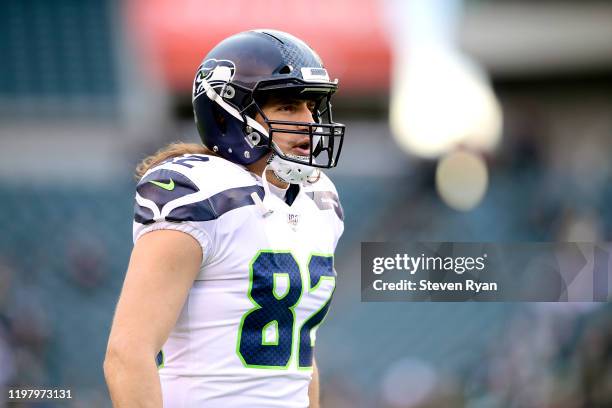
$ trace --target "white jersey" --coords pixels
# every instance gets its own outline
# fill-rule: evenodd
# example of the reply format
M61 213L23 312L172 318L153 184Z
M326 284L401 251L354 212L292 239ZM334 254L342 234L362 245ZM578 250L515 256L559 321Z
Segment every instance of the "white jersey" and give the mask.
M291 187L287 194L296 195L292 205L269 191L261 180L240 166L218 157L203 155L184 155L158 165L147 172L137 186L134 229L134 241L147 232L160 229L179 230L191 235L200 243L203 251L202 265L177 321L158 359L164 407L305 407L309 405L308 388L312 375L313 351L317 329L327 313L335 286L333 253L343 229L343 214L335 187L324 174L317 183Z

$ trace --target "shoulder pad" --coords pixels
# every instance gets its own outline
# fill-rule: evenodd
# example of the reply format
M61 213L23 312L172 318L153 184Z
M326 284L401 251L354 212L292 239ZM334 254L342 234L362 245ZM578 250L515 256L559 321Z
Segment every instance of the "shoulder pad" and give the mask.
M221 158L203 155L186 155L168 160L151 169L145 174L136 187L135 221L142 224L148 224L160 219L176 222L187 221L206 221L215 219L226 212L239 207L254 204L250 195L254 192L263 197L263 188L256 185L255 180L241 167Z
M306 183L304 186L304 191L315 203L320 210L324 210L333 209L336 214L341 221L345 220L342 206L340 202L338 194L334 184L323 172L321 172L319 180L311 184Z

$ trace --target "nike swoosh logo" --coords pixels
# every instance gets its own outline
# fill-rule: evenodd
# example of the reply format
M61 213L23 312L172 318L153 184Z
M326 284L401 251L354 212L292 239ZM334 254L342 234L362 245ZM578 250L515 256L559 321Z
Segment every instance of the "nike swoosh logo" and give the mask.
M171 178L170 181L168 183L164 183L156 181L151 181L149 182L155 185L166 190L171 191L174 189L175 185L173 180Z

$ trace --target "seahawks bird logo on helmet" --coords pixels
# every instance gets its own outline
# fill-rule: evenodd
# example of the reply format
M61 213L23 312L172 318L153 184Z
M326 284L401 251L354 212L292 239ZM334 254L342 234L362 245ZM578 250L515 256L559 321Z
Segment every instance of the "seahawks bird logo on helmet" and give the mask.
M212 58L203 62L199 67L194 84L193 98L205 91L204 80L214 89L218 92L228 83L233 79L235 72L235 65L232 61L226 60L219 60Z

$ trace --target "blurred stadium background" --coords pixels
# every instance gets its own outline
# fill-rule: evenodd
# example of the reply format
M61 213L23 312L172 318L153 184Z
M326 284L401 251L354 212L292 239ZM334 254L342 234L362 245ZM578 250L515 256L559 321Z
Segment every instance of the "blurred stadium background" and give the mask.
M612 407L612 309L609 304L489 303L360 303L359 247L361 241L611 241L612 229L612 1L427 0L342 0L285 2L281 0L3 0L0 13L0 385L16 387L48 386L72 389L73 401L30 406L110 407L101 369L109 327L132 245L133 169L138 161L172 140L198 141L190 108L190 84L197 65L210 47L229 34L252 28L267 27L288 31L306 40L317 50L342 85L335 101L336 119L349 125L340 167L330 172L339 190L346 214L346 230L337 252L338 288L330 315L320 332L317 351L324 407ZM444 161L455 164L445 173L437 166Z

